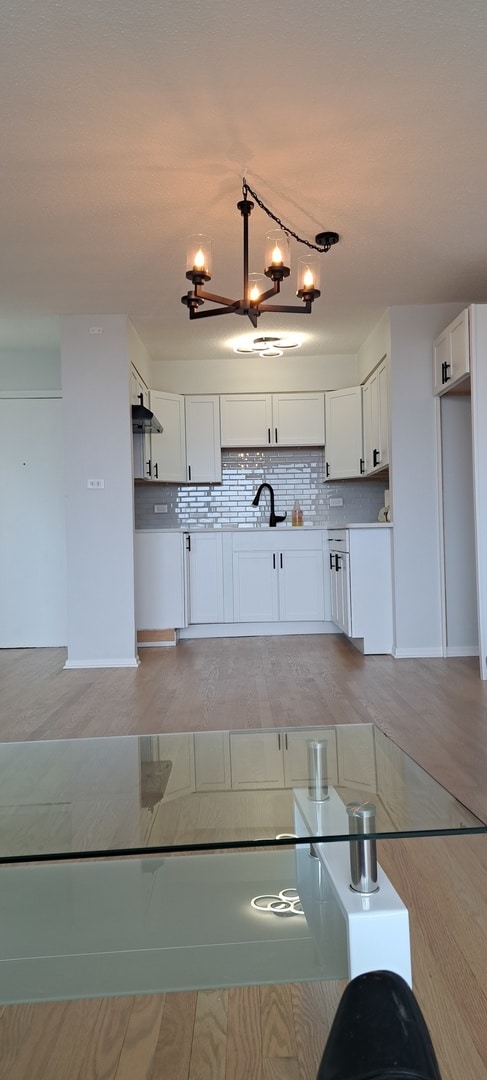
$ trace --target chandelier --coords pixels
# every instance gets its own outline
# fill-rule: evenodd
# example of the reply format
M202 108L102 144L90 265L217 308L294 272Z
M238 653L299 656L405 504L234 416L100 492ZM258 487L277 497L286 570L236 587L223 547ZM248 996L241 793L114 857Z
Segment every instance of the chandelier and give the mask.
M233 299L206 291L204 287L211 278L211 238L200 233L189 238L187 257L186 277L194 287L181 297L181 302L188 308L190 320L232 313L247 316L255 329L260 315L266 312L311 314L313 301L320 296L319 285L319 259L315 254L299 258L296 296L302 301L302 306L267 303L270 299L280 293L281 282L290 275L289 236L313 251L324 253L339 241L337 232L325 231L316 235L314 244L298 235L285 225L262 201L243 178L242 185L242 198L236 205L243 218L243 299ZM273 283L269 289L262 275L249 274L248 223L254 204L248 197L249 193L258 205L280 227L267 233L266 239L264 275ZM200 310L206 300L218 306L208 309Z

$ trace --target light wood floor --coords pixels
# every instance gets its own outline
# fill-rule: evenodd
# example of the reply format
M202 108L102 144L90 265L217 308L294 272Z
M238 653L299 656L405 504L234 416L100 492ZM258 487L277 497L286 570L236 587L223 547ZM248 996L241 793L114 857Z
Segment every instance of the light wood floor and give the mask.
M63 671L64 650L11 650L0 652L0 741L210 729L298 726L374 721L475 812L487 820L487 685L479 681L477 661L469 659L414 661L362 656L340 637L327 636L186 641L175 649L143 650L139 670ZM314 1080L322 1048L344 983L323 983L8 1007L0 1011L0 1080L247 1080ZM414 987L435 1042L444 1080L487 1080L487 836L381 842L378 857L410 910Z

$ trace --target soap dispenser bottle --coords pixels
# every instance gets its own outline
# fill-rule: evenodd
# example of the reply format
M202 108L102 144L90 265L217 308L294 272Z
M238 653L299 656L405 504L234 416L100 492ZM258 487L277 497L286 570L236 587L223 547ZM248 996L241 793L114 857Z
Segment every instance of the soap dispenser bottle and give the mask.
M303 526L303 512L301 508L298 500L296 499L293 506L292 515L292 526Z

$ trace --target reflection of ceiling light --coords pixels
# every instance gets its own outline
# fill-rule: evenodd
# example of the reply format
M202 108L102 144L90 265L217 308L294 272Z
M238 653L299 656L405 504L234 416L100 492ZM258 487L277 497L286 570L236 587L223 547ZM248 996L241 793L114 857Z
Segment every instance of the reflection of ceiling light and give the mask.
M289 236L318 254L326 252L340 240L338 234L330 231L324 231L317 234L314 243L302 238L284 224L263 202L249 186L244 178L242 184L242 199L236 204L243 220L243 291L241 299L233 299L206 291L204 287L211 279L211 238L201 233L189 238L187 257L186 276L193 286L180 300L187 307L190 319L203 318L228 313L247 315L255 330L260 314L267 312L298 313L311 314L313 301L320 296L319 260L317 255L309 254L299 259L296 295L302 302L302 306L266 303L280 293L281 282L290 275ZM249 274L248 222L254 203L248 198L248 194L252 195L258 205L280 228L267 232L263 274L273 283L269 289L264 282L261 287L253 274ZM206 300L218 306L200 310Z
M270 914L279 917L290 917L304 915L304 913L300 899L296 889L292 888L287 888L282 890L277 894L265 894L255 897L251 900L251 907L260 912Z
M259 355L262 357L275 357L283 355L284 350L289 350L297 348L301 345L301 341L297 337L290 335L270 335L247 339L239 340L234 346L234 352L238 354L249 355Z

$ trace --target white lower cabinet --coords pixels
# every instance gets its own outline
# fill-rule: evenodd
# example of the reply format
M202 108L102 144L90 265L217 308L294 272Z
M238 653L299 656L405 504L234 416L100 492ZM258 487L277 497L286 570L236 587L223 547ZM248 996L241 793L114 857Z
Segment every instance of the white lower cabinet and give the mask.
M332 620L354 643L363 653L391 653L393 646L392 577L391 529L385 526L371 528L329 529L329 555Z
M291 731L261 732L230 732L229 737L232 788L249 789L265 789L302 786L307 786L309 777L308 762L308 742L317 738L316 729L302 729ZM327 758L328 778L330 783L336 783L338 779L336 733L334 728L330 728L325 733L320 728L318 738L327 742Z
M223 551L223 538L221 532L190 532L186 538L188 565L188 585L189 589L188 620L190 624L220 623L224 621Z
M235 622L319 621L325 618L322 532L266 531L255 530L255 532L235 533L233 539L233 593Z
M184 539L183 534L178 531L136 531L134 541L135 571L135 614L137 630L158 631L186 626L186 595Z

